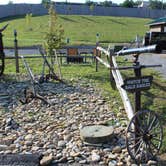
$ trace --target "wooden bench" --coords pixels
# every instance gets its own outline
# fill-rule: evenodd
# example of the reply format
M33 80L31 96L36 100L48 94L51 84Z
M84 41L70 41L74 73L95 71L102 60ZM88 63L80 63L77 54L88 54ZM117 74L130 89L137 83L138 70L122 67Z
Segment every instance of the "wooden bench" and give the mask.
M83 57L78 54L78 49L76 48L67 48L67 62L69 65L69 62L79 63L83 63Z

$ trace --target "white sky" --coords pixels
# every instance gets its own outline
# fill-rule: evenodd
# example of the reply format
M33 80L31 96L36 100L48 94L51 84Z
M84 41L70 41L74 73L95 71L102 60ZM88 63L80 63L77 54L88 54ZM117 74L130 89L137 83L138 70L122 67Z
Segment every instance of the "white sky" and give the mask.
M41 0L4 0L0 0L0 4L7 4L10 2L8 1L12 1L14 3L37 3L35 4L40 3L41 3ZM67 2L76 2L85 3L86 0L67 0ZM112 0L112 2L116 3L120 3L124 1L125 0ZM106 0L91 0L95 2L101 2ZM52 0L55 1L62 2L66 2L66 0Z

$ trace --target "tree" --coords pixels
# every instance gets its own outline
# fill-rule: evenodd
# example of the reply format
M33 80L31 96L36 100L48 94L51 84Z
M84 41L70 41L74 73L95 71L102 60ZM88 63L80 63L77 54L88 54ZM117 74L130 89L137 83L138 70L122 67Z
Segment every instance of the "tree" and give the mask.
M164 6L163 2L156 0L149 0L149 4L150 2L149 7L152 9L162 9Z
M53 54L53 49L55 49L60 48L63 44L64 35L64 31L62 27L62 26L57 23L57 15L54 8L54 4L51 3L49 10L49 18L48 29L48 33L47 31L45 37L46 43L45 41L44 46L47 52L47 55L52 56Z
M89 7L92 14L93 14L94 6L94 4L91 4Z
M163 9L166 9L166 3L163 3Z
M49 9L51 2L51 0L42 0L42 2L41 2L47 10L48 9Z
M94 5L94 6L98 4L97 3L90 0L86 0L85 4L89 6Z
M7 3L9 4L13 4L13 1L11 0Z
M102 2L100 2L100 5L107 7L111 7L112 5L112 1L108 1L106 0Z
M140 0L138 0L134 2L134 6L137 6L141 4L143 2Z
M126 0L120 5L123 7L129 8L133 8L135 4L133 1L134 0Z

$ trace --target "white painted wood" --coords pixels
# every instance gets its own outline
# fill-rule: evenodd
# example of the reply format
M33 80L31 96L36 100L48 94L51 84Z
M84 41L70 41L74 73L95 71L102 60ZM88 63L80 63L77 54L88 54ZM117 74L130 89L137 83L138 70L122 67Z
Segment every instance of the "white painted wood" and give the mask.
M100 58L96 56L96 59L108 68L110 68L110 65L104 61Z
M108 51L103 48L98 46L97 49L109 56L109 51Z
M58 57L56 50L57 49L54 49L55 59L56 59L55 62L56 60L55 64L57 65L58 69L59 78L62 79L62 75L61 68Z
M124 106L125 109L128 117L129 119L130 121L131 119L134 115L134 112L130 101L127 94L126 90L124 90L121 86L124 84L122 76L119 70L112 70L112 74L114 78L116 85L117 89L118 89L122 99ZM110 55L109 51L106 50L101 47L97 47L97 49L104 53L108 56L110 56ZM119 68L118 67L118 65L117 65L115 56L112 56L113 67L112 65L111 67ZM102 64L101 60L100 61Z
M124 84L123 79L119 70L116 70L117 77L119 81L119 85L118 83L117 87L119 91L124 105L127 115L129 119L130 121L131 119L134 115L134 112L130 101L127 94L126 90L124 90L121 86ZM112 57L114 67L118 67L118 65L117 65L115 57Z

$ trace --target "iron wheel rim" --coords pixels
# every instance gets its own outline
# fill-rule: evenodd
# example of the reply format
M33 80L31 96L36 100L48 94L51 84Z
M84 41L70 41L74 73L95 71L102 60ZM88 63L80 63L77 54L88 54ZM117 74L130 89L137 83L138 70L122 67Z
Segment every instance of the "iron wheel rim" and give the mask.
M132 159L137 163L144 163L151 159L154 159L155 157L158 153L161 147L162 143L163 134L163 130L157 114L153 112L148 110L143 110L145 111L140 111L135 114L131 120L127 128L126 135L126 144L127 150ZM137 128L135 124L135 123L137 120Z

